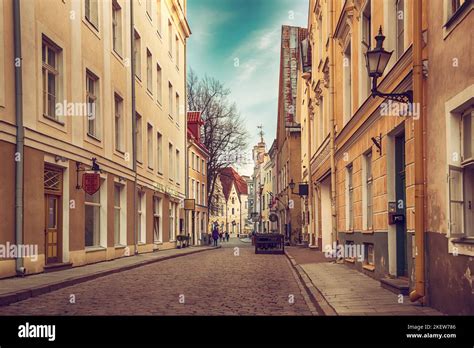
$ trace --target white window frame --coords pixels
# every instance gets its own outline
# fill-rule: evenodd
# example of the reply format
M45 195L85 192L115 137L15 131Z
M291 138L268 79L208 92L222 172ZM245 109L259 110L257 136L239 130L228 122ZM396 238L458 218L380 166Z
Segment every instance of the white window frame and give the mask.
M137 225L138 235L138 243L141 244L146 244L146 192L144 191L139 191L138 193L137 208L137 212L138 216L137 220L138 226Z
M112 0L112 43L113 51L122 58L123 50L123 13L122 8L117 0Z
M154 243L161 244L163 241L163 198L162 198L158 196L153 196L153 233ZM158 237L156 234L156 228L155 230L157 220L155 219L158 219Z
M470 239L473 237L466 234L464 230L460 233L454 233L452 230L452 225L450 213L450 199L451 195L450 188L451 181L450 170L455 169L462 171L461 149L461 115L467 111L474 102L474 84L469 86L449 100L445 102L446 128L446 147L447 161L446 174L448 179L446 183L446 214L448 222L447 226L448 248L449 253L454 253L462 255L474 256L474 252L470 246L463 243L463 239ZM464 203L464 183L460 183L462 186L461 191L463 194L462 200ZM462 225L464 225L465 214L463 212L462 217L463 220Z

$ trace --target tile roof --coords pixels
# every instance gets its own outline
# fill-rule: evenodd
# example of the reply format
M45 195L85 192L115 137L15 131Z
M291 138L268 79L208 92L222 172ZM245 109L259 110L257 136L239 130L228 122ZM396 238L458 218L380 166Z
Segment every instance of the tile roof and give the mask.
M232 184L234 184L237 192L240 196L241 194L248 195L248 189L246 181L231 167L226 167L228 168L223 168L220 172L219 176L221 181L224 195L226 199L228 199L232 188Z

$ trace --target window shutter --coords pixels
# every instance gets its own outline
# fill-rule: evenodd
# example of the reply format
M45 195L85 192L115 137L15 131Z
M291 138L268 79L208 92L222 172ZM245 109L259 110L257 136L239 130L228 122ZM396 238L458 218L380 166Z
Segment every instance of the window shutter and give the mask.
M458 167L450 166L449 171L448 179L449 193L449 210L448 233L448 237L453 238L460 238L464 237L464 212L463 177L463 172L462 168Z

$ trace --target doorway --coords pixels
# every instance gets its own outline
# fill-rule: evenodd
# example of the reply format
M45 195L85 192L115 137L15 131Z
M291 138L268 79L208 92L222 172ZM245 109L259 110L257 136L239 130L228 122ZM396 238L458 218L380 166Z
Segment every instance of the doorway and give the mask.
M407 270L407 238L406 215L406 183L405 160L405 135L403 134L395 137L395 192L396 198L397 214L403 214L404 218L403 222L396 224L396 244L397 276L402 277L406 277L408 273Z
M45 166L44 173L44 196L45 240L45 260L47 265L62 262L62 183L63 177L61 169L53 167Z

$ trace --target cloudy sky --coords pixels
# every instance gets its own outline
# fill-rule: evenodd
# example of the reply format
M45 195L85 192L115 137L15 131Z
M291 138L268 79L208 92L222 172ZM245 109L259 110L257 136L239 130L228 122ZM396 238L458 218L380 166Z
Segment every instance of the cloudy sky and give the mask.
M188 0L187 16L192 33L187 45L187 59L188 69L192 68L198 76L209 75L223 82L232 92L230 99L236 102L250 136L248 154L253 146L259 139L257 126L262 124L268 149L276 134L277 108L281 27L283 24L307 27L308 0ZM251 174L252 164L238 169L243 174Z

